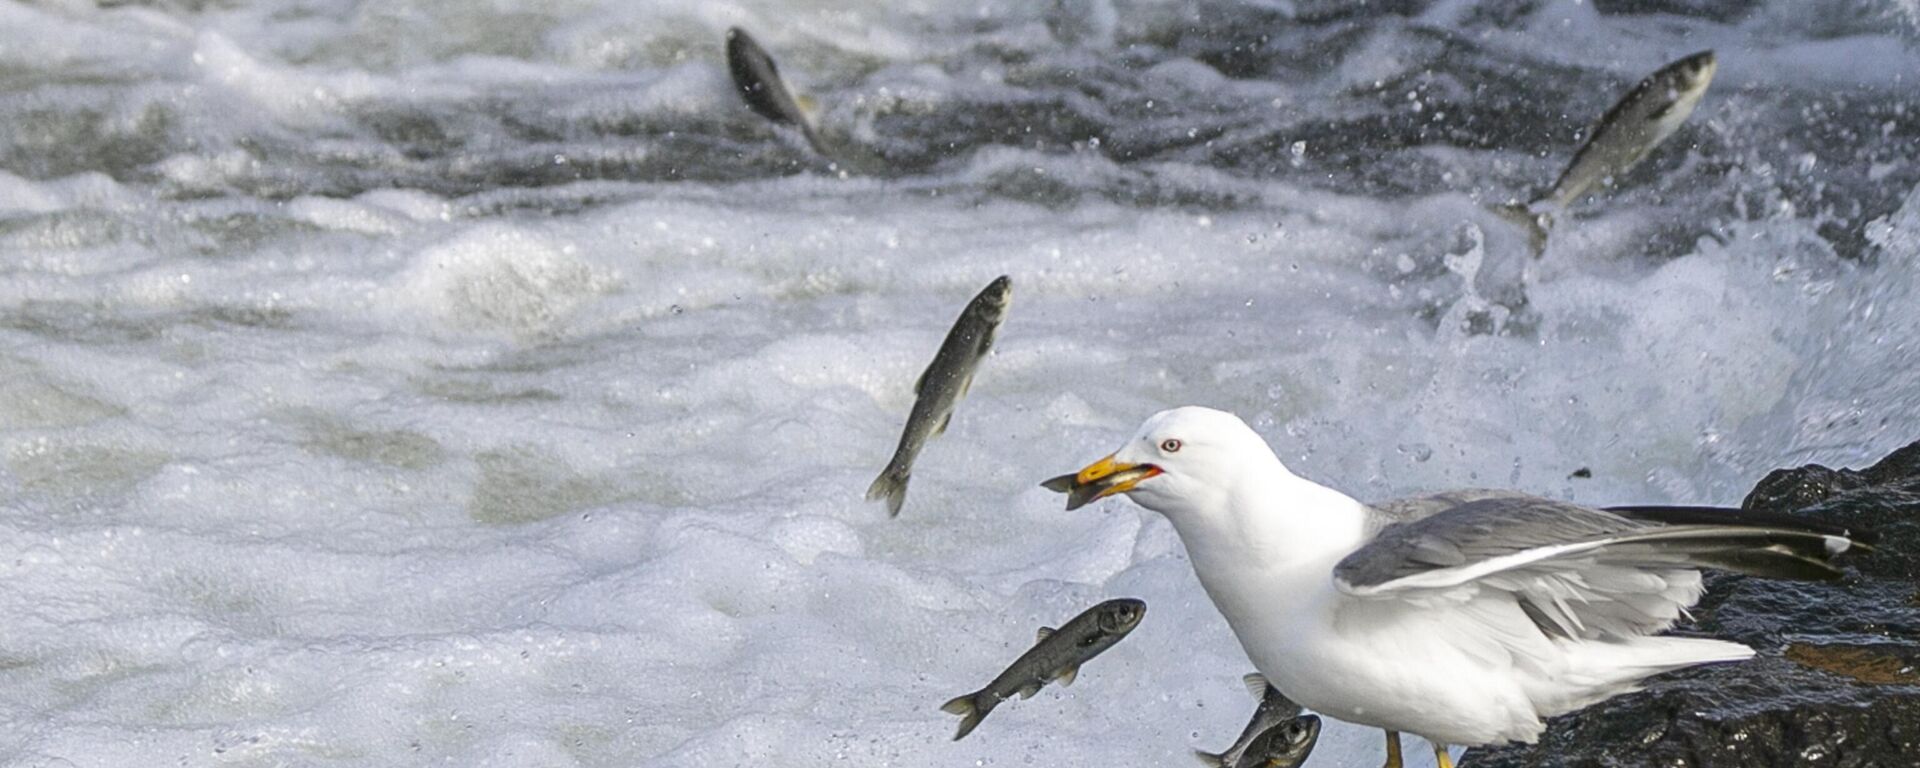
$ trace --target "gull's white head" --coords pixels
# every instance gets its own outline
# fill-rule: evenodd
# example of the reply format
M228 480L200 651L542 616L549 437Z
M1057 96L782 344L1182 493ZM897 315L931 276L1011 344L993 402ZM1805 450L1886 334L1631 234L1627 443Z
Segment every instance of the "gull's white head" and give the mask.
M1094 500L1124 492L1137 503L1173 518L1206 514L1226 509L1225 499L1238 488L1248 473L1278 467L1277 460L1263 439L1234 414L1208 408L1191 406L1164 411L1151 416L1119 450L1072 475L1058 477L1043 484L1048 488L1069 493L1068 509L1075 509Z

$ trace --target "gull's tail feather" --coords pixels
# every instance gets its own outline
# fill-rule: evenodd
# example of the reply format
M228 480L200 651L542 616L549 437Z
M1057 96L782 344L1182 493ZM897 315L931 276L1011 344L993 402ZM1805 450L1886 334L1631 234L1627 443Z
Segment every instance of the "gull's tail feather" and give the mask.
M903 506L911 471L889 468L881 473L870 486L865 495L866 500L873 501L884 499L888 507L890 517L897 517Z
M984 690L963 695L950 700L941 707L942 711L963 717L952 740L958 741L968 735L977 727L999 702L997 697Z
M1670 671L1703 664L1740 661L1752 658L1756 652L1748 646L1735 642L1706 638L1660 636L1641 639L1628 645L1633 649L1632 659L1622 661L1659 672Z
M1579 709L1612 697L1638 690L1646 678L1667 672L1705 664L1741 661L1752 658L1755 651L1742 644L1715 639L1662 636L1647 636L1624 641L1600 641L1582 640L1562 641L1561 647L1568 651L1569 673L1537 693L1536 704L1543 716L1552 716Z

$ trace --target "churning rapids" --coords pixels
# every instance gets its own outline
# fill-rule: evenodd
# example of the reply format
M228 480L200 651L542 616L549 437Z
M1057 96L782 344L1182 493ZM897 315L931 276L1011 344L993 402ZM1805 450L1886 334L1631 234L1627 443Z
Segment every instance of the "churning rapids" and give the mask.
M1152 411L1193 401L1242 413L1302 473L1370 499L1435 487L1502 485L1589 502L1733 503L1768 468L1799 463L1860 464L1920 436L1920 11L1911 0L1381 0L595 1L57 0L0 12L0 763L27 766L791 766L1176 766L1232 740L1254 705L1238 681L1251 667L1198 585L1167 522L1118 499L1070 514L1036 482L1104 454ZM1489 206L1539 192L1618 93L1665 61L1715 48L1719 77L1685 128L1617 186L1573 206L1538 262ZM893 448L918 375L966 299L999 273L1014 277L1014 307L951 430L928 446L899 520L860 497ZM1048 625L1112 595L1152 605L1140 628L1065 687L1007 705L964 743L938 704L984 683ZM821 106L821 131L861 153L859 173L825 165L739 105L720 54L731 25L751 29ZM1378 765L1378 732L1330 723L1310 766Z

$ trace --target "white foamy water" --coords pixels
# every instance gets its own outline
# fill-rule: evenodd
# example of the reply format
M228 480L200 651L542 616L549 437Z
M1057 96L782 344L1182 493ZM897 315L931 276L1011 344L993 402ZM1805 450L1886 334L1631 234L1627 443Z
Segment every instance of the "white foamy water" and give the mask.
M1609 15L1579 2L1404 3L1405 16L1318 2L656 3L280 0L0 6L0 588L0 763L36 766L295 766L1174 765L1231 741L1254 706L1237 681L1251 667L1201 591L1167 522L1117 499L1070 514L1036 482L1109 452L1154 410L1195 402L1240 412L1302 473L1369 499L1458 484L1509 486L1591 502L1733 503L1769 468L1809 461L1858 465L1917 437L1920 246L1920 24L1910 2L1728 3L1705 16ZM1577 131L1638 76L1708 46L1720 51L1720 78L1687 128L1612 194L1575 206L1541 261L1527 261L1520 236L1481 207L1538 189L1572 153ZM918 375L966 299L997 274L1014 277L1015 307L950 431L924 453L899 520L859 496L893 450ZM939 703L984 684L1051 625L1110 595L1148 600L1142 627L1064 687L1003 706L962 743ZM824 104L823 129L872 173L841 177L738 107L718 56L724 28L750 28ZM1377 733L1331 724L1310 766L1377 765Z

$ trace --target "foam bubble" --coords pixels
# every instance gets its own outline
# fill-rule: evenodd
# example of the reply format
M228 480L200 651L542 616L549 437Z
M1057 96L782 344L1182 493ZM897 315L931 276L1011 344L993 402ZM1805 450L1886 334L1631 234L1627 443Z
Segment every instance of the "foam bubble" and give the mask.
M559 332L571 314L617 286L617 278L578 255L578 247L519 227L489 225L467 231L418 255L393 298L404 304L427 308L435 318L453 329L510 333L520 335L543 335Z

